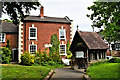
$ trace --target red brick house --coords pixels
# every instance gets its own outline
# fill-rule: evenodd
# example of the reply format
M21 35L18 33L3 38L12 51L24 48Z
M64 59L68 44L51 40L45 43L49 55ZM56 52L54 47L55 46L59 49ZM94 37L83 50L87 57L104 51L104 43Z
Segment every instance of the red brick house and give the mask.
M9 40L10 48L11 51L12 49L13 55L12 56L14 61L15 59L17 61L17 57L16 58L16 59L13 57L17 56L19 55L17 54L18 52L17 53L18 45L18 33L17 26L12 23L8 23L6 20L5 22L1 22L0 29L0 43L1 47L6 47L7 44L7 40ZM15 54L15 55L14 56L14 54Z
M56 17L52 17L44 16L44 7L42 6L40 10L40 15L38 16L29 16L25 18L21 23L20 21L19 30L19 39L18 46L19 52L18 50L19 54L19 61L20 59L21 53L22 55L25 51L29 51L29 53L34 53L40 49L42 51L44 51L47 47L48 48L47 53L48 51L49 53L49 47L51 46L50 41L51 37L53 34L57 34L58 37L60 42L60 53L61 57L65 58L66 56L66 44L69 39L71 42L72 36L72 20L70 20L67 16L63 18Z

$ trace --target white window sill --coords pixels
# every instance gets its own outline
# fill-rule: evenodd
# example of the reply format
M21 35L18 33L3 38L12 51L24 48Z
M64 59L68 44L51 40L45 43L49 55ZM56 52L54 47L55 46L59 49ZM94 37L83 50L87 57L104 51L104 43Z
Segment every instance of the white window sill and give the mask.
M67 56L67 54L61 54L59 55L63 55Z
M0 42L1 43L6 43L4 42Z
M29 40L37 40L37 38L29 38Z
M66 39L65 38L61 38L58 40L65 40L66 42Z

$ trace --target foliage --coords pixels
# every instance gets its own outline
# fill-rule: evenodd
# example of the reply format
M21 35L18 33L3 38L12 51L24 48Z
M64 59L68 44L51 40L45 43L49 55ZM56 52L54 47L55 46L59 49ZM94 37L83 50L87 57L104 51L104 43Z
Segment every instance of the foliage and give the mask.
M25 15L30 13L30 10L34 9L34 10L38 9L36 8L40 6L40 3L38 2L32 2L33 1L31 0L31 2L5 2L2 4L3 9L2 12L7 13L5 14L9 14L8 15L13 22L13 23L17 25L18 23L19 25L19 19L23 20L25 16ZM36 1L37 1L38 0L36 0Z
M120 59L118 58L113 58L111 59L107 62L114 63L120 63Z
M35 55L34 61L35 59L35 65L39 64L37 65L48 66L54 66L62 63L60 61L58 62L53 61L53 59L47 54L46 50L42 52L39 50Z
M8 48L4 47L0 48L0 54L2 57L0 59L0 63L3 62L1 63L6 64L10 63L11 57L10 55L12 54L10 50Z
M57 34L55 34L51 36L51 41L52 47L50 49L49 56L47 53L47 49L44 49L46 50L42 52L39 48L39 51L35 53L34 60L33 59L33 57L32 59L31 57L29 53L27 52L23 54L22 54L21 58L22 64L29 65L31 65L31 58L33 61L35 64L36 65L48 66L49 65L50 66L62 64L62 61L60 60L59 49L59 45L60 43L57 37Z
M60 43L58 39L57 34L53 34L51 37L51 41L52 47L49 48L50 52L49 51L49 55L54 62L59 62L60 60L60 56L59 49Z
M2 65L2 76L3 80L5 77L6 79L11 78L11 80L14 78L15 79L19 80L19 78L23 80L27 80L25 79L31 80L35 79L36 80L43 80L45 76L46 77L47 76L51 69L52 69L54 68L49 68L49 66L30 66L16 65L11 64L9 65Z
M11 23L13 21L6 19L1 20L3 21L7 20L8 23Z
M107 78L112 80L116 78L116 79L119 78L119 73L117 72L120 72L120 69L117 67L119 67L119 63L103 63L105 64L101 64L90 66L87 70L87 76L88 74L91 78L91 79L95 80L93 79L107 79Z
M27 65L31 65L35 63L34 62L33 56L32 56L27 52L25 52L25 53L21 55L21 64Z
M9 39L8 38L6 47L9 49L10 49Z
M92 28L93 27L101 28L103 25L104 29L102 32L104 38L109 42L113 41L115 42L116 40L120 40L120 26L119 28L120 22L120 9L119 11L120 2L94 2L94 5L93 5L89 7L88 6L88 10L92 10L94 12L91 14L86 16L89 17L93 22Z
M36 64L40 64L41 66L41 62L45 59L43 59L41 50L38 51L40 52L36 52L35 57L34 59Z
M66 51L68 60L69 59L71 59L72 55L71 51L69 50L70 48L70 43L68 39L66 46Z

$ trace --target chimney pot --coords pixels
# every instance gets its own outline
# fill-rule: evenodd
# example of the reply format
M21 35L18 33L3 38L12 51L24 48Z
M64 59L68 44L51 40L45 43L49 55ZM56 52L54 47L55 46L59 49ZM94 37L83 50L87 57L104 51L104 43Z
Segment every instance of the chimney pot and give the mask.
M40 17L43 18L44 16L44 8L45 7L41 6L40 11Z

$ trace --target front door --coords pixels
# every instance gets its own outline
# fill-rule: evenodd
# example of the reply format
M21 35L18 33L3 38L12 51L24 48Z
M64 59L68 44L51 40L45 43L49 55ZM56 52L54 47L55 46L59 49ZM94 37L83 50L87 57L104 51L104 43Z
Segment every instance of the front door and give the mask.
M12 52L12 58L13 62L18 62L18 50L17 49L13 49Z

